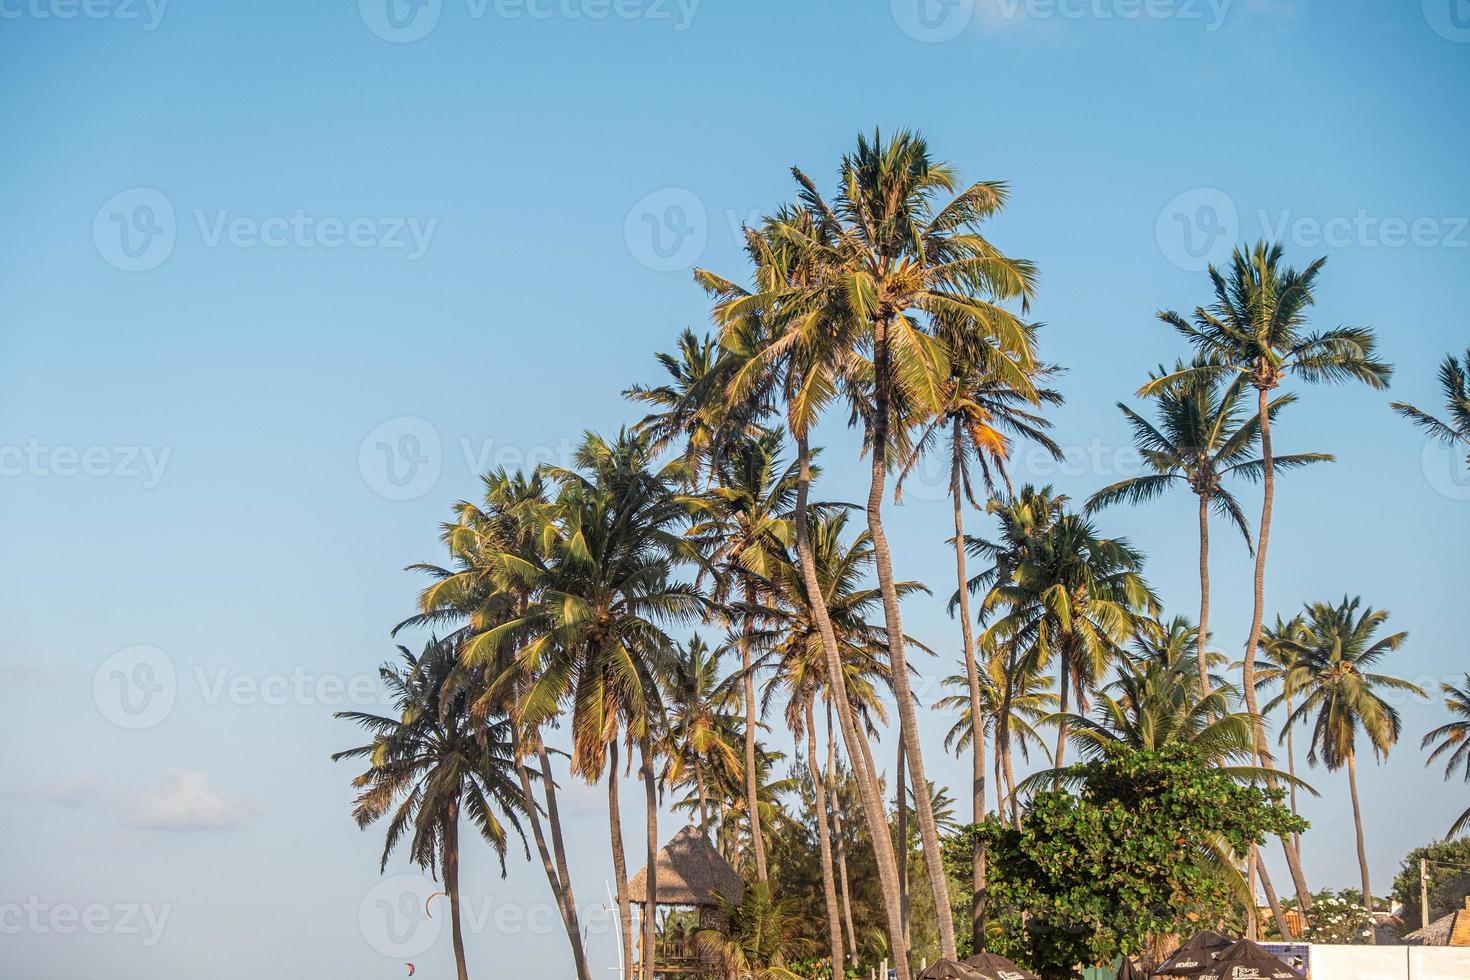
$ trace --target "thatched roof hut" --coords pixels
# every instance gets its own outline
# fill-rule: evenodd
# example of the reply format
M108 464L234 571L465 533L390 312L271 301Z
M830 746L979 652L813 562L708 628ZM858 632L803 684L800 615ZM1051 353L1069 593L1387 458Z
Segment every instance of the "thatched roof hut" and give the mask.
M707 907L717 905L716 895L738 904L743 895L744 881L701 832L692 826L686 826L656 854L657 905ZM648 868L644 868L633 877L629 885L630 900L636 904L646 904Z

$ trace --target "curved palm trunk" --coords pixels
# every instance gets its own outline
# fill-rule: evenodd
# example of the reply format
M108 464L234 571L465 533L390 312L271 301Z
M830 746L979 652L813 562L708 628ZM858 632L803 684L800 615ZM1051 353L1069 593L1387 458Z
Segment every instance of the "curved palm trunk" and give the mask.
M1053 766L1058 769L1063 768L1067 733L1068 729L1065 716L1069 709L1070 700L1071 663L1064 643L1059 674L1059 714L1056 749L1053 760Z
M1006 813L1005 786L1002 774L1001 748L998 736L993 746L993 778L995 783L997 800L997 815L1002 825L1008 824Z
M444 819L443 836L443 867L446 891L450 902L452 941L458 980L468 980L467 969L461 923L459 873L458 807L454 804Z
M891 941L897 954L903 934L903 924L899 909L896 861L888 831L884 805L872 768L867 764L866 735L858 730L850 709L840 651L815 568L808 524L807 504L811 483L810 452L806 435L793 433L798 445L799 472L796 514L797 545L804 582L809 593L827 661L828 673L838 707L837 714L864 807L864 814L872 839ZM896 959L898 980L911 980L906 948Z
M1360 867L1362 892L1364 907L1370 912L1370 932L1367 940L1368 944L1376 944L1376 928L1372 928L1371 914L1373 906L1369 869L1366 851L1365 838L1356 775L1356 754L1350 751L1347 755L1347 768L1356 836L1357 854Z
M528 803L527 814L544 872L551 887L572 949L578 980L591 980L590 972L580 938L580 927L565 863L564 852L561 845L559 818L549 763L544 747L540 748L543 782L547 799L547 814L556 843L557 859L555 863L548 847L539 809L535 802L528 771L519 748L519 736L512 731L516 771L523 795Z
M1279 933L1283 937L1290 935L1288 924L1284 911L1265 864L1260 858L1259 849L1252 845L1257 857L1256 869L1259 879L1267 897L1269 907L1271 911Z
M985 817L985 732L979 678L970 613L964 537L962 460L963 432L960 419L957 415L952 422L952 442L951 491L955 537L955 558L959 605L958 610L962 634L962 651L969 694L973 734L971 749L972 773L972 823L980 823ZM983 840L977 836L973 845L971 874L972 898L970 911L972 947L976 953L984 949L985 918L986 856Z
M1016 792L1016 784L1011 747L1011 719L1017 663L1013 646L1007 654L1007 666L1004 677L1005 689L1003 693L1000 715L997 721L997 740L1004 767L1006 792L1010 810L1011 826L1020 827L1019 803Z
M871 445L872 462L869 494L866 507L868 524L883 603L892 678L902 730L916 734L904 741L913 784L922 789L916 795L915 807L934 901L942 957L956 959L952 908L923 760L907 666L901 617L890 552L882 519L882 502L886 487L889 416L889 353L887 341L887 321L879 319L874 336L874 408Z
M1293 726L1288 723L1285 734L1286 740L1288 773L1292 778L1292 782L1289 788L1289 805L1293 816L1298 816L1297 799L1297 787L1295 779L1294 748ZM1293 702L1289 693L1284 696L1285 718L1290 719L1293 712ZM1294 847L1300 852L1300 836L1299 832L1294 832L1292 838Z
M741 627L740 648L742 661L745 708L745 731L744 740L745 774L744 781L747 811L758 881L768 881L766 857L758 807L756 749L756 733L757 713L750 652L750 617L747 612ZM743 592L747 607L754 606L754 588L748 581Z
M848 876L845 839L843 830L841 801L836 789L835 777L836 771L836 744L830 697L826 702L828 752L826 777L828 797L831 802L832 827L836 845L837 864L840 883L842 912L849 956L856 963L857 948Z
M1246 880L1249 899L1246 910L1246 933L1244 938L1254 941L1260 940L1259 913L1256 899L1257 871L1259 859L1257 848L1253 845L1249 848L1246 863Z
M656 871L658 844L657 796L654 772L654 761L649 737L646 733L640 741L641 768L645 792L646 818L646 853L647 863L646 888L647 892L642 915L642 968L644 980L653 980L656 961L657 876Z
M1258 535L1253 587L1254 597L1251 628L1247 638L1243 667L1243 694L1254 730L1256 749L1261 765L1269 770L1274 768L1274 760L1271 754L1255 691L1255 661L1263 623L1265 599L1265 571L1274 502L1274 461L1269 413L1269 389L1258 387L1258 418L1261 436L1263 467L1263 504ZM1282 837L1281 843L1304 921L1313 903L1302 869L1299 852L1289 837ZM1268 785L1275 790L1277 782L1273 775L1267 777Z
M817 765L817 744L812 703L808 698L805 708L808 766L814 788L820 850L823 888L827 914L833 976L835 980L841 976L843 969L843 953L842 930L837 899L831 841L827 812L827 797L823 776Z
M633 971L633 956L634 952L631 911L628 895L628 881L621 824L618 779L618 746L615 738L608 745L608 796L610 841L614 871L616 900L618 905L622 944L622 977L626 980L631 980L635 975Z
M695 778L698 795L700 811L700 830L702 835L708 836L708 807L707 792L701 763L696 759L694 763Z
M1207 664L1207 649L1210 608L1209 541L1208 513L1209 495L1202 492L1199 496L1199 555L1200 601L1197 644L1198 671L1201 697L1209 693L1211 689Z
M904 924L904 947L908 949L911 945L911 903L910 899L911 867L909 848L910 837L908 819L909 809L907 803L908 791L905 761L907 732L900 728L895 769L894 792L896 820L895 846L899 865L899 890L901 913Z

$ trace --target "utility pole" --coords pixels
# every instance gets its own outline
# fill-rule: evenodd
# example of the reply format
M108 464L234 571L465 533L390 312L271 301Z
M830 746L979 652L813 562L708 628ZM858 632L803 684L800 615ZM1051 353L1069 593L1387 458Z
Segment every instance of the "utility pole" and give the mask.
M1421 928L1427 928L1429 924L1428 891L1427 882L1427 863L1426 859L1421 858L1420 863L1421 921Z

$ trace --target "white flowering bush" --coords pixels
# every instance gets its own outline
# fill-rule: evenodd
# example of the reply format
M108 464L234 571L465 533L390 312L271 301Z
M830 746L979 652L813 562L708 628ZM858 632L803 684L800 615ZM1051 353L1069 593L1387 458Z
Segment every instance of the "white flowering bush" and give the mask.
M1373 921L1368 909L1338 897L1324 897L1315 901L1309 914L1310 923L1306 935L1308 942L1328 944L1353 944L1364 943L1372 937Z

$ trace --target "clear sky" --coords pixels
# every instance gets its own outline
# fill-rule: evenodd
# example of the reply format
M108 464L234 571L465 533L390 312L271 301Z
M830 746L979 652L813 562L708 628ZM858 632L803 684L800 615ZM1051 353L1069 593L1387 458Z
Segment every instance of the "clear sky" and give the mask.
M1462 623L1470 480L1386 408L1395 396L1437 409L1436 362L1468 342L1470 28L1452 0L1347 5L1312 0L924 0L800 2L701 0L341 0L335 3L0 0L0 343L0 623L0 705L7 749L0 788L0 974L29 977L381 977L450 975L448 931L412 915L422 883L377 874L381 834L352 826L348 767L327 760L357 734L329 713L372 698L371 678L420 583L402 567L438 557L437 525L489 465L564 458L584 428L613 429L635 416L618 391L657 376L651 354L708 317L690 265L744 274L735 228L791 195L794 164L826 185L859 129L915 127L968 178L1009 180L1013 203L990 230L996 243L1040 265L1044 357L1068 367L1056 429L1073 462L1018 470L1080 497L1131 470L1118 410L1151 366L1186 352L1152 314L1206 300L1202 263L1238 239L1282 236L1294 261L1328 255L1317 322L1374 325L1397 371L1392 392L1309 390L1278 424L1280 449L1335 452L1339 462L1282 479L1268 588L1272 613L1356 593L1412 634L1393 667L1432 686L1470 664ZM475 976L570 976L540 867L514 857L503 881L486 849L469 846L465 875ZM1406 703L1404 739L1388 764L1361 773L1375 885L1385 891L1404 851L1443 832L1468 799L1423 766L1417 742L1443 709ZM910 601L905 626L941 653L926 674L953 671L958 632L942 608L951 579L941 481L920 478L891 520L898 574L934 583L937 597ZM1106 512L1100 524L1150 552L1149 575L1174 612L1193 614L1197 591L1192 503L1186 494L1143 512ZM1313 887L1357 885L1345 780L1318 771L1305 859ZM604 903L610 870L601 789L570 787L565 801L579 904ZM1216 531L1216 636L1235 656L1249 617L1249 564L1242 544ZM855 500L864 487L852 434L830 425L824 496ZM938 754L944 718L925 717L934 778L959 786L965 767ZM603 919L588 942L600 973L615 951ZM643 832L630 805L629 863Z

